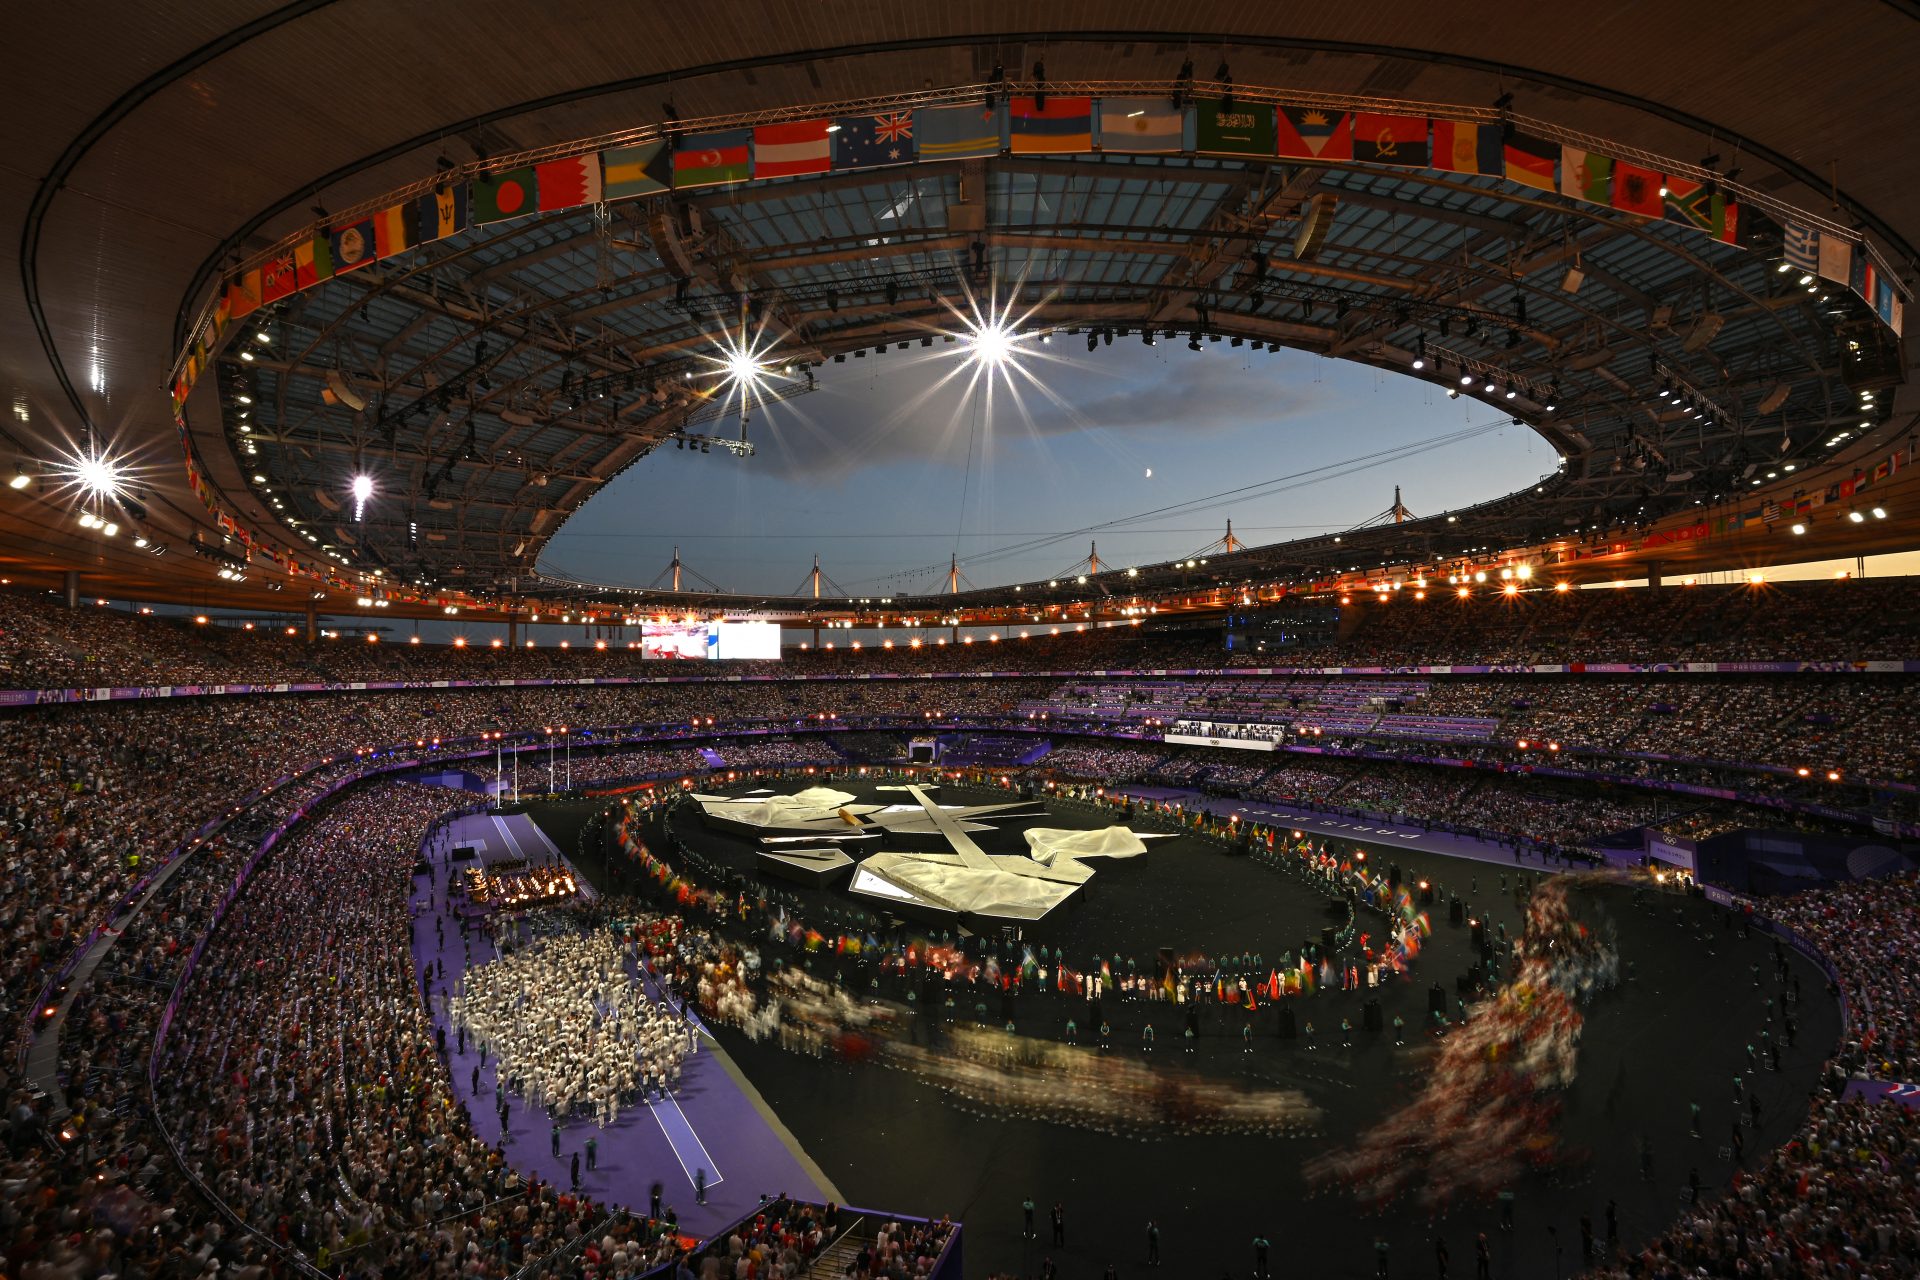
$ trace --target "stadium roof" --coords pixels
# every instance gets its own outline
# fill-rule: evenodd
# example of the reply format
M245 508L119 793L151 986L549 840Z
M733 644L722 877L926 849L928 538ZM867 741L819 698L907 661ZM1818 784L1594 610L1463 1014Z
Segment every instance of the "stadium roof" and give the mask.
M0 556L27 579L79 567L91 592L237 604L389 592L401 612L445 601L637 600L543 577L538 553L567 517L627 465L673 466L655 451L751 444L725 364L741 337L766 353L765 395L801 396L853 359L898 359L901 344L944 344L988 298L1055 342L1232 341L1288 345L1447 382L1533 425L1567 460L1556 481L1466 512L1148 569L1104 595L1330 580L1374 567L1461 564L1521 545L1561 563L1733 565L1779 545L1799 501L1822 500L1823 555L1913 546L1920 519L1900 467L1915 415L1896 323L1911 283L1920 216L1905 140L1920 135L1920 104L1884 91L1920 51L1920 27L1906 5L1865 6L1842 26L1800 3L1743 10L1737 31L1718 10L1629 5L1600 27L1517 4L1485 3L1454 25L1411 3L1305 14L1209 4L1060 4L1034 32L1030 8L986 2L931 11L867 4L682 7L480 3L434 10L336 3L202 6L183 13L36 11L7 55L16 92L0 206L20 233L20 270L0 305L11 448L29 471L89 445L138 469L111 538L76 521L71 491L43 480L0 503ZM1191 111L1175 153L991 153L676 190L479 224L293 293L222 329L203 362L191 349L230 284L302 239L444 191L482 191L520 163L598 154L739 127L1007 102L1042 90L1052 98L1280 106L1316 145L1258 159L1217 154ZM1522 153L1465 174L1313 134L1355 111L1478 125ZM1570 179L1572 153L1593 153L1673 176L1669 210L1697 183L1695 222L1637 216ZM1827 270L1779 269L1802 229L1846 250ZM1847 522L1857 471L1889 518ZM1014 601L1005 587L939 602L955 610ZM1529 183L1525 151L1536 143L1553 189ZM377 495L355 519L352 476L371 476ZM167 390L192 373L178 429ZM689 593L674 603L779 607Z

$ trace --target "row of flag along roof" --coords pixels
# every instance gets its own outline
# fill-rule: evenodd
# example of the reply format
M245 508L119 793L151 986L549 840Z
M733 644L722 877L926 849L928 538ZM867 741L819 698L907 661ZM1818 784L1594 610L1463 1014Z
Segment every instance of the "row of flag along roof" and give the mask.
M1709 186L1604 154L1529 135L1508 126L1405 115L1209 100L1178 108L1164 98L1104 98L1047 96L787 122L718 132L678 135L505 171L451 184L315 234L230 280L215 317L219 326L290 294L476 225L670 191L937 160L1012 154L1191 153L1251 158L1376 164L1491 177L1643 217L1681 224L1733 245L1784 253L1788 262L1855 291L1897 334L1903 326L1903 299L1858 243L1813 227L1778 221ZM188 354L195 375L217 340L217 331Z

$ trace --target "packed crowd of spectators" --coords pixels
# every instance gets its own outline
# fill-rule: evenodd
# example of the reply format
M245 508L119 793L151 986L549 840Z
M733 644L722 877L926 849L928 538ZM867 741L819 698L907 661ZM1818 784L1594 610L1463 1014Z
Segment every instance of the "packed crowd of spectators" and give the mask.
M1757 1169L1737 1171L1731 1194L1709 1201L1688 1203L1671 1229L1622 1261L1589 1273L1603 1280L1685 1280L1699 1276L1854 1277L1860 1280L1895 1280L1920 1270L1920 1200L1914 1185L1920 1170L1920 1112L1895 1103L1836 1098L1820 1092L1810 1102L1806 1124L1793 1141L1768 1153Z
M216 931L169 1033L155 1101L192 1171L244 1219L327 1267L359 1253L378 1264L446 1256L456 1245L437 1230L442 1219L465 1212L455 1267L495 1276L534 1260L606 1215L590 1201L520 1184L498 1152L476 1138L452 1089L414 980L408 890L421 839L447 799L438 789L381 783L352 794L275 852Z
M1861 1068L1878 1077L1920 1082L1920 874L1906 872L1886 877L1838 883L1767 903L1767 913L1813 942L1836 969L1850 1009Z
M19 1196L0 1209L0 1228L25 1247L138 1268L169 1252L245 1267L271 1250L266 1243L224 1229L194 1200L169 1203L171 1160L135 1115L133 1081L167 990L246 848L242 839L364 768L356 749L504 731L540 737L546 726L655 726L633 736L683 738L637 751L693 769L709 744L736 770L832 759L834 736L709 737L730 723L811 730L886 718L1008 715L1059 688L1059 680L990 680L725 683L201 698L28 709L0 717L0 940L0 1015L19 1028L48 973L191 831L274 779L332 756L325 769L276 790L188 860L163 894L118 940L104 975L83 989L62 1039L72 1139L58 1139L45 1101L8 1079L8 1139ZM1564 741L1561 763L1620 764L1574 753L1584 746L1823 766L1890 779L1909 777L1914 695L1906 681L1870 676L1686 677L1639 682L1509 677L1429 681L1418 705L1438 715L1498 710L1504 729ZM1568 845L1644 821L1704 833L1734 825L1785 825L1790 815L1706 804L1677 815L1664 796L1383 761L1171 749L1159 743L1061 739L1038 771L1110 784L1146 779L1195 782L1251 797L1388 814ZM257 644L316 662L297 642L86 610L69 613L0 593L0 657L12 672L68 671L52 684L107 682L107 672L160 663L175 684L183 671L226 680ZM1860 1051L1881 1072L1918 1070L1904 940L1912 930L1912 882L1898 910L1836 897L1817 910L1872 927L1826 929L1830 952L1862 947L1848 991L1878 1016ZM312 1187L299 1178L271 1188L232 1163L245 1148L244 1117L256 1116L258 1141L277 1158L315 1140L266 1122L289 1088L287 1067L271 1065L258 1081L225 1070L200 1082L236 1122L222 1135L195 1129L188 1150L243 1203L262 1208ZM406 1026L388 1033L374 1061L389 1071L389 1094L338 1088L313 1125L360 1123L397 1105L398 1079L421 1079ZM271 1240L351 1241L359 1202L346 1195L331 1212L309 1206L261 1222ZM96 1243L60 1229L70 1205L160 1227ZM581 1219L580 1205L554 1201L497 1230L552 1237ZM438 1152L354 1171L383 1195L418 1177ZM1713 642L1727 602L1661 616L1694 644ZM1057 643L1106 664L1117 640L1072 636ZM575 785L601 768L628 770L617 755L574 754ZM198 647L197 666L174 666L168 628ZM820 670L859 669L845 652L812 660ZM1762 627L1770 616L1748 596L1741 625ZM1803 635L1832 629L1795 604ZM1139 656L1164 643L1139 633L1125 639ZM364 834L328 827L335 853ZM238 981L213 952L204 976ZM422 664L458 651L408 646ZM242 917L266 930L306 927ZM259 1035L297 1033L264 1021ZM1019 648L999 645L997 670ZM579 650L552 663L595 661ZM467 1169L486 1188L484 1161ZM1614 601L1637 593L1583 593ZM198 1038L209 1024L182 1023Z
M1892 1101L1841 1096L1839 1088L1851 1075L1913 1082L1920 1074L1920 880L1911 873L1834 884L1762 903L1764 914L1793 929L1818 948L1835 970L1851 1016L1850 1039L1829 1068L1829 1085L1811 1098L1805 1122L1792 1141L1768 1153L1757 1169L1737 1172L1730 1194L1704 1203L1695 1195L1675 1225L1635 1254L1596 1273L1609 1279L1679 1280L1700 1275L1887 1278L1911 1276L1920 1270L1920 1111Z
M931 630L918 643L789 647L782 660L729 662L728 675L1061 671L1092 669L1215 669L1250 666L1390 666L1588 662L1817 661L1920 657L1920 588L1905 578L1871 580L1556 592L1539 587L1512 596L1481 586L1468 600L1436 587L1418 601L1407 591L1349 594L1338 640L1324 645L1228 655L1217 628L1168 628L1007 629L1000 642L950 643ZM0 591L0 684L21 688L428 679L565 679L602 676L660 676L664 664L641 658L636 628L581 622L579 638L517 647L478 642L461 647L401 642L360 643L350 623L341 636L307 646L303 623L263 619L253 626L130 613L122 606L64 609L55 594ZM1296 604L1285 600L1266 611L1282 615ZM1322 598L1300 601L1299 607L1325 608Z

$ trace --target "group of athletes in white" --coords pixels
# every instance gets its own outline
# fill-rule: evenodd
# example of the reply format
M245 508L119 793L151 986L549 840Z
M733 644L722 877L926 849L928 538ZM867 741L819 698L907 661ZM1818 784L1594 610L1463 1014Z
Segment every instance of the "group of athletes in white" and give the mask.
M697 1048L694 1027L668 1008L649 999L627 967L638 951L603 929L586 933L545 937L498 959L467 970L458 992L447 1001L449 1020L498 1057L502 1084L560 1119L583 1111L603 1126L616 1120L622 1108L676 1092L684 1058Z

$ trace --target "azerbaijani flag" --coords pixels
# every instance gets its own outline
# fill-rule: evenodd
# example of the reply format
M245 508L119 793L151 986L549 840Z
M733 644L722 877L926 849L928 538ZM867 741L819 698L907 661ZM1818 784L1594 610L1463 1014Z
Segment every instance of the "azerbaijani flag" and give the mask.
M749 150L750 130L733 130L686 137L680 140L673 154L673 179L675 189L743 182L753 177Z

